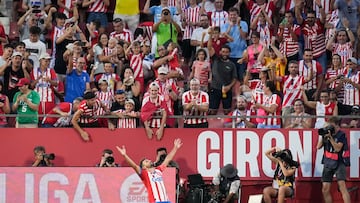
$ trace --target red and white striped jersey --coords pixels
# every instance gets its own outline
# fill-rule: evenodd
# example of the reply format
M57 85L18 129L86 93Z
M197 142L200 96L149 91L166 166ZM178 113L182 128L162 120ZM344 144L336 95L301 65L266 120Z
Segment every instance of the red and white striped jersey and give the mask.
M264 104L264 94L263 90L264 84L261 80L257 79L254 79L254 80L249 81L249 86L252 91L253 97L253 99L255 103Z
M268 118L265 119L263 124L266 125L281 125L281 118L279 117L273 117L276 116L280 116L282 107L281 104L281 97L276 94L271 94L273 95L269 96L264 95L264 106L269 107L273 105L276 105L277 107L275 113L267 113Z
M338 105L334 102L330 102L330 103L326 105L318 101L317 100L316 109L316 115L319 116L332 116L334 112L335 106ZM329 119L327 118L321 117L317 117L316 120L315 124L315 128L317 129L325 127L325 122Z
M152 27L154 23L151 21L149 22L143 22L138 25L138 27L142 28L144 29L145 39L147 38L147 40L151 41L152 39L153 32L152 31Z
M162 111L166 111L167 110L162 108L165 107L167 107L163 96L159 94L157 98L156 99L155 103L158 104L157 108L158 109L154 112L153 117L149 122L150 123L149 127L153 128L157 128L161 127L161 118L153 118L156 116L158 117L162 115ZM150 102L151 104L150 96L145 94L142 103L142 107L146 105L146 104Z
M38 81L35 86L34 91L35 91L39 94L40 98L40 102L50 102L55 103L55 95L51 85L50 82L45 81L45 78L49 78L52 80L57 81L57 76L54 69L47 68L45 71L41 71L40 68L34 68L32 72L30 73L30 77L32 81L38 80Z
M55 26L54 25L51 33L51 43L52 48L51 53L52 57L50 65L51 68L54 68L55 64L55 60L56 56L55 58L56 50L56 42L57 38L58 38L64 34L65 28L66 27L60 27L62 28Z
M190 103L194 100L196 100L196 104L198 105L207 104L209 105L209 95L205 92L200 90L196 96L192 95L191 91L186 91L182 96L182 104L185 105L189 104ZM189 111L184 111L185 118L184 119L184 123L189 124L198 124L205 123L207 122L206 115L207 117L207 112L201 112L194 108ZM186 116L201 116L201 118L186 118Z
M312 69L313 73L312 72L313 79L304 85L304 89L307 90L313 89L317 89L317 82L318 84L317 77L318 75L322 74L322 68L320 63L315 60L312 60L312 67L308 67L304 62L304 60L300 60L299 63L299 75L305 77L303 78L308 78L309 76L311 68Z
M351 43L352 42L347 42L344 44L334 43L333 46L333 54L337 54L340 55L341 59L342 62L344 67L346 66L346 63L349 58L352 57L353 53L353 47Z
M176 7L177 5L177 1L179 0L168 0L168 7ZM180 0L180 9L183 10L187 7L187 0Z
M143 58L144 58L142 53L138 54L130 54L128 57L129 60L130 58L130 65L134 72L134 76L135 80L139 79L143 79L143 73L142 62Z
M104 2L103 0L95 0L95 2L90 5L89 6L87 11L90 12L101 12L106 13L107 11L107 7Z
M119 41L124 41L130 43L133 41L133 36L130 30L126 29L122 29L124 30L122 32L118 33L115 31L111 32L109 36L111 38L115 38Z
M92 47L98 43L99 32L97 30L93 31L95 36L96 37L91 37L91 35L89 35L89 42L91 43L91 47Z
M98 120L95 116L98 109L101 108L101 101L98 99L97 98L95 104L91 107L89 107L86 100L83 100L80 104L78 108L82 113L78 122L81 123L85 124L86 123L93 123L97 121Z
M225 11L213 11L215 12L210 12L210 15L208 14L210 17L210 21L211 21L210 25L214 27L215 26L222 27L222 25L226 24L228 21L228 13Z
M325 39L325 34L324 36L325 30L323 24L318 19L313 26L310 26L305 20L302 26L302 32L304 36L304 39L305 45L304 49L311 49L313 52L313 58L317 58L323 54L326 50Z
M112 73L106 74L108 73L101 73L103 74L99 74L95 76L95 81L97 81L97 82L102 80L106 80L108 84L108 88L111 93L114 94L114 92L116 88L116 83L120 81L120 79L119 75L115 74L116 73Z
M95 92L95 93L97 97L101 102L103 104L109 109L110 109L113 101L114 101L114 97L112 92L108 91L108 92L97 91L99 92ZM99 108L96 113L96 115L105 115L105 110L103 108Z
M288 11L294 8L295 6L295 0L287 0L285 6L285 10Z
M130 117L126 118L118 118L117 121L117 128L137 128L136 123L136 118L133 118ZM125 113L125 110L123 109L120 109L112 112L116 113Z
M199 12L201 8L198 6L194 6L196 7L190 7L186 8L183 12L183 14L187 23L196 23L200 21L200 14ZM191 39L191 34L192 36L193 31L196 27L188 25L187 26L186 24L185 29L183 36L183 40L186 39Z
M332 13L327 14L326 19L326 23L333 26L333 28L327 28L325 34L325 44L327 44L328 40L332 38L335 34L336 31L336 27L339 22L338 9L335 10L331 12Z
M353 106L354 105L360 105L360 90L356 88L352 85L348 83L344 84L344 104ZM344 74L348 78L352 81L357 84L360 84L360 71L357 72L353 74L348 74L347 70Z
M158 79L157 79L153 82L156 82L159 86L159 94L161 94L163 96L168 108L170 112L174 112L174 107L173 109L174 102L170 97L170 93L167 87L170 86L173 92L174 90L175 94L178 94L176 82L172 79L166 79L166 81L164 82L162 82Z
M258 25L256 29L256 31L260 33L260 44L262 44L266 45L267 48L269 46L271 42L271 38L273 35L273 34L270 29L267 22L266 25L262 26L261 26L259 22ZM251 37L251 34L250 35Z
M263 7L265 11L266 12L270 19L272 19L272 16L275 10L275 6L273 1L270 1L260 6L254 1L249 1L248 6L248 8L250 12L250 21L251 23L260 12Z
M340 75L344 75L344 70L343 68L335 70L331 68L332 69L328 69L326 74L325 76L325 80L328 80L329 79L338 77ZM339 84L339 80L336 80L334 81L328 85L328 88L331 89L335 89Z
M292 106L295 100L301 98L302 94L300 87L305 83L305 80L303 76L300 76L298 75L294 77L292 77L289 75L283 77L284 84L283 87L283 100L282 107L288 107Z
M73 16L73 12L72 11L74 7L75 5L76 7L76 3L77 1L75 0L61 0L61 1L65 6L65 7L70 9L70 12L61 7L58 8L58 12L63 13L69 18L71 18Z
M292 56L298 53L299 52L299 48L298 41L295 41L292 37L289 29L285 27L284 29L283 36L283 40L280 44L280 49L281 53L288 57ZM301 30L299 25L293 25L291 28L295 34L299 37L301 33ZM280 32L281 28L279 28L278 33L278 35L282 34Z
M331 13L332 12L330 2L332 1L330 0L320 0L321 2L322 8L324 8L325 12L325 14ZM319 16L321 16L319 7L316 5L315 0L313 2L313 9L316 13L316 17L319 18L321 17Z
M148 194L148 201L149 203L162 202L167 202L169 201L166 190L163 180L162 176L163 176L162 172L165 170L166 166L165 165L161 165L157 167L156 167L154 171L150 171L145 169L141 169L141 171L139 175L145 186L147 190Z

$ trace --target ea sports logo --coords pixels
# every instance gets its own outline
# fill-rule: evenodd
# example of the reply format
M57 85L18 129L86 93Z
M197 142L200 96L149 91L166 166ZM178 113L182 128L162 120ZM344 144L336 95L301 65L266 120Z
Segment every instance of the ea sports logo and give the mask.
M147 191L144 185L137 174L133 172L133 174L126 178L121 186L120 191L120 196L121 202L126 203L132 203L130 202L137 203L148 203Z

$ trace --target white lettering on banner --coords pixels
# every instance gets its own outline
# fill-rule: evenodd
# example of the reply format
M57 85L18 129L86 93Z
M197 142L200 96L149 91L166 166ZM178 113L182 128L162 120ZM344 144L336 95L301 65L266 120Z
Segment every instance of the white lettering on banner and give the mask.
M132 203L146 203L148 202L147 191L144 185L139 177L136 173L133 173L133 174L126 178L122 184L119 192L120 196L121 202Z
M238 173L240 177L246 177L246 163L248 163L250 170L250 176L253 177L260 177L259 168L257 157L259 153L259 148L260 144L259 142L259 138L255 132L249 131L237 131L237 155L236 153L237 159L237 167L239 172Z
M81 174L79 180L76 191L74 197L74 201L72 201L78 203L97 202L101 202L99 193L94 175L90 174ZM84 198L84 195L87 188L88 188L90 193L90 197L87 199Z
M204 131L199 134L197 141L197 170L205 177L211 177L218 173L221 166L231 162L238 168L240 177L247 177L256 178L262 176L262 173L268 177L272 177L275 169L272 163L264 154L266 150L274 146L281 148L288 148L292 151L293 159L299 161L301 170L298 170L296 176L303 177L321 177L323 168L321 162L323 154L323 149L316 150L317 139L314 141L312 131L290 130L285 136L281 131L273 130L265 132L263 136L258 135L256 131L236 131L235 142L234 141L233 131L224 130L222 136L213 131ZM359 131L350 131L350 141L349 145L350 149L351 164L350 171L350 178L355 178L359 177L359 163L360 151L359 147L360 135ZM236 161L234 164L234 156Z
M354 170L350 170L350 177L359 177L359 165L360 149L359 144L360 146L360 131L350 131L350 142L349 146L351 155L350 154L351 161L350 159L351 165L351 169L355 169Z
M4 173L0 174L0 203L6 203L6 174L2 174Z
M210 146L209 150L220 150L220 138L218 134L216 132L212 131L204 131L198 136L197 147L197 168L199 172L200 173L204 176L208 176L210 177L217 173L218 173L220 166L220 154L218 153L208 153L207 144L208 140L210 142ZM210 169L207 169L207 165L209 162L210 166Z
M35 190L34 181L34 175L31 173L26 173L25 176L25 203L33 203L34 201L34 188Z
M69 183L68 179L64 174L58 173L45 173L41 178L39 182L39 202L42 203L46 203L49 201L48 200L49 190L48 192L49 183L53 182L57 182L61 185L68 185ZM62 190L55 190L54 193L54 198L59 198L60 202L63 203L67 203L69 202L69 198L66 192Z

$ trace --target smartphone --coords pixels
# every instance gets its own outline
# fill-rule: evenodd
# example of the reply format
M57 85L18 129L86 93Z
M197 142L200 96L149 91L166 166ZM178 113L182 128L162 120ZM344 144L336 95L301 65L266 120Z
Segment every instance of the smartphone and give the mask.
M86 44L86 42L80 41L79 44L79 46L84 47Z

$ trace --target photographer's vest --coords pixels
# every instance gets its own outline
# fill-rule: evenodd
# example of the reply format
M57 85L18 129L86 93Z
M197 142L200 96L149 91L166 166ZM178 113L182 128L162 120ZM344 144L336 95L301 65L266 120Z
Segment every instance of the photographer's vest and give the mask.
M338 167L339 159L340 161L342 160L345 166L350 166L350 153L346 137L343 144L343 147L340 152L335 152L335 150L331 144L329 143L325 144L324 146L324 150L323 163L326 168L335 169ZM335 142L337 142L338 137L339 137L345 132L340 132L340 135L338 132L334 137Z
M295 179L295 175L289 176L288 177L284 175L279 164L278 163L274 174L274 178L277 182L279 187L280 186L287 186L293 188L293 183ZM289 167L291 166L287 166L287 168Z
M227 178L221 175L220 179L219 190L223 195L228 195L232 182L236 180L240 180L239 176L236 175L234 178Z

